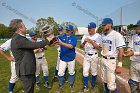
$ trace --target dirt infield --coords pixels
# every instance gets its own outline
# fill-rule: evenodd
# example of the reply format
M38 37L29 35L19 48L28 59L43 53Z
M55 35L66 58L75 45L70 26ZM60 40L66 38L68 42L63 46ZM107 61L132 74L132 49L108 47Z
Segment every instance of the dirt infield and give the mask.
M130 75L129 74L129 70L125 68L122 68L123 70L121 74L117 75L116 74L117 80L116 80L118 91L119 89L119 93L130 93L130 89L128 83L127 84ZM82 66L83 62L83 56L84 58L83 54L84 56L84 51L77 48L76 51L76 59ZM100 66L99 64L98 72L99 74L98 73L98 78L99 82L103 83L102 82L102 81L101 77L102 79Z

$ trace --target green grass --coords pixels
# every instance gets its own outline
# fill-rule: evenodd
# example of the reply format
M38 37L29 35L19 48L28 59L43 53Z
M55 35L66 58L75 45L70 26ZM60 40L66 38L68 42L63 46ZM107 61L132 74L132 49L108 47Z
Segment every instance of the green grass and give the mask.
M0 93L8 93L8 82L10 78L10 62L0 55ZM56 47L52 47L51 49L50 46L46 52L46 58L48 62L49 70L49 80L50 82L53 76L56 64L57 56L57 52ZM77 61L76 63L76 74L74 88L75 86L75 93L78 93L83 86L83 82L82 67ZM41 87L40 90L36 90L35 88L35 93L55 93L56 90L58 86L58 81L53 83L53 85L52 89L46 89L43 85L43 77L41 72L40 79L40 83ZM22 88L21 83L19 80L16 84L14 91L14 93L22 93ZM70 93L70 88L69 83L64 83L64 85L61 93ZM96 87L97 91L96 93L103 93L103 88L102 84L101 84L97 81ZM89 88L91 87L90 80L89 82ZM91 93L90 91L86 93Z

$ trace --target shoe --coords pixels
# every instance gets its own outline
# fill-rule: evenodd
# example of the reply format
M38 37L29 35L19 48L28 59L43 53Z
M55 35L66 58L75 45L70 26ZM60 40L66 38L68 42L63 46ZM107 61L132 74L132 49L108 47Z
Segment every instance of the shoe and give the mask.
M91 93L96 93L96 88L94 87L91 88Z
M71 85L70 86L71 93L75 92L74 91L74 87L75 86Z
M62 85L59 85L58 90L57 88L56 93L60 93L62 88Z
M47 81L44 85L46 88L50 89L51 87Z
M40 90L38 89L40 89L39 83L36 83L36 89Z
M88 91L89 91L88 87L84 86L80 92L78 93L84 93Z

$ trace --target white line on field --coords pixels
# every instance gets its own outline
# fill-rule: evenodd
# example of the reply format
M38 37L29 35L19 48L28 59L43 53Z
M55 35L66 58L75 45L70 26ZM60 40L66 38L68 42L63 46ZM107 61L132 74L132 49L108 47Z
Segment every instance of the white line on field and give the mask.
M116 75L116 78L120 80L125 83L129 82L128 81L120 76ZM77 51L76 52L77 54L83 57L85 56ZM84 51L78 48L77 49L83 52Z

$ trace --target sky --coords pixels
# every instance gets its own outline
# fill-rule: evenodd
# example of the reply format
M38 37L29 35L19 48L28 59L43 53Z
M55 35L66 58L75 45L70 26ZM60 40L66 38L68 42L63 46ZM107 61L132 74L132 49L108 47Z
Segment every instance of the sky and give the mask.
M119 25L120 21L120 7L124 7L122 9L122 14L123 24L126 25L131 24L135 24L139 19L140 21L140 11L139 13L140 8L139 3L140 5L140 0L0 0L0 23L4 24L8 26L10 21L11 20L17 18L21 18L28 29L35 26L35 20L39 19L40 18L46 18L50 16L53 17L56 22L60 24L64 22L69 22L67 21L73 22L78 26L88 27L87 26L89 22L97 22L97 18L100 19L102 19L106 17L110 17L113 19L114 23L114 25ZM101 22L100 20L99 23Z

